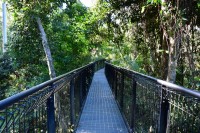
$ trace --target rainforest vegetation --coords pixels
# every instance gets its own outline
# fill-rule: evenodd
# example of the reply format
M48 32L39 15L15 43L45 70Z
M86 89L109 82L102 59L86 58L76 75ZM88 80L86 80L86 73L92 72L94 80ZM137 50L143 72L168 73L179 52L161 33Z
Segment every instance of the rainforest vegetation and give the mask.
M97 59L104 58L110 61L111 63L168 81L191 89L200 90L200 0L99 0L94 7L87 8L78 0L48 0L44 1L36 0L6 0L8 13L8 35L7 52L4 53L0 52L0 98L2 99L22 91L56 76L67 72ZM0 42L2 45L2 32L0 32Z

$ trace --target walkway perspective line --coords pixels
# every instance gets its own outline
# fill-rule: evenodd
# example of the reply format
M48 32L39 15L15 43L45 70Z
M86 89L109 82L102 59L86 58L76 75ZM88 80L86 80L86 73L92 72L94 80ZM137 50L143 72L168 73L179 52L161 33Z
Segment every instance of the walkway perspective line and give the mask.
M84 106L82 114L77 128L76 133L128 133L128 131L124 121L117 105L108 83L104 73L104 69L101 69L95 73L86 101L85 105Z

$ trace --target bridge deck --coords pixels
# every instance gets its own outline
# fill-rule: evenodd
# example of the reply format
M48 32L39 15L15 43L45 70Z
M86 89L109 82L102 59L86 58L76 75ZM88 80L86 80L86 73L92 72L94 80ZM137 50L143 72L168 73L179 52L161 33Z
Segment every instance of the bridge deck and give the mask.
M121 114L119 110L113 95L109 86L106 78L104 73L104 69L101 69L95 73L89 92L83 110L79 123L77 128L76 133L128 133L128 131L125 124Z

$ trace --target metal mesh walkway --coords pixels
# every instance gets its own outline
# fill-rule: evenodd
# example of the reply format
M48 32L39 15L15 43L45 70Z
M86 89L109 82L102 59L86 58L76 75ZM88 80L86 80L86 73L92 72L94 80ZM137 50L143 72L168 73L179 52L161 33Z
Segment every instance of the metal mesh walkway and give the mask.
M119 110L113 95L111 91L104 73L104 69L101 69L95 73L89 92L83 110L79 123L77 128L76 133L128 133L128 131L125 124L121 114Z

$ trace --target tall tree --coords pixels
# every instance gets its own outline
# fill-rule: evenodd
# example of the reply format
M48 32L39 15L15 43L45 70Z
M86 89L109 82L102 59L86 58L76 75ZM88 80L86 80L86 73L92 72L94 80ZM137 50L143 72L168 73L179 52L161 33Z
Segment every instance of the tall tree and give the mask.
M56 75L53 63L53 58L52 58L50 49L48 43L47 39L46 34L42 25L41 20L38 16L37 21L37 23L41 34L42 42L46 57L49 71L49 75L51 79L52 79L56 77Z
M26 1L19 0L17 1L9 0L9 2L13 7L14 10L17 15L19 11L20 12L23 12L23 17L27 18L22 20L26 21L21 23L31 22L36 23L37 23L39 31L40 31L41 38L45 55L49 72L49 75L51 79L56 77L55 68L54 70L53 60L49 46L44 28L42 24L41 19L47 22L44 23L48 23L48 15L51 15L51 13L53 10L58 8L61 7L62 3L60 0L60 2L54 1L34 1L36 0ZM60 109L60 105L59 94L55 94L55 103L56 113L58 113ZM36 29L36 27L27 27L30 28ZM34 25L29 25L29 26L33 26ZM33 24L35 25L37 24ZM38 38L37 40L39 40Z
M198 40L196 36L198 36L198 30L193 30L198 23L200 17L199 13L199 3L195 0L189 1L185 0L181 1L175 0L148 0L140 1L122 0L118 1L110 0L109 2L105 0L101 0L100 3L106 6L107 11L102 19L98 20L97 23L99 27L95 33L104 38L103 43L109 45L114 45L115 49L109 54L112 55L114 51L118 51L111 58L116 60L116 63L123 64L127 64L131 67L136 70L133 64L137 64L140 66L138 70L174 83L174 82L178 83L182 82L182 85L190 86L190 83L194 83L192 87L196 88L194 84L198 85L198 65L196 64L198 62L198 57L197 49ZM101 5L95 10L99 12L105 12ZM132 52L127 52L126 48L129 43L131 46ZM107 28L109 32L102 34L100 30L105 29ZM180 65L180 60L182 60L182 65ZM192 74L192 78L188 76ZM190 78L190 82L186 80ZM194 51L195 48L197 51ZM196 61L191 62L192 60ZM122 54L122 56L118 55Z

